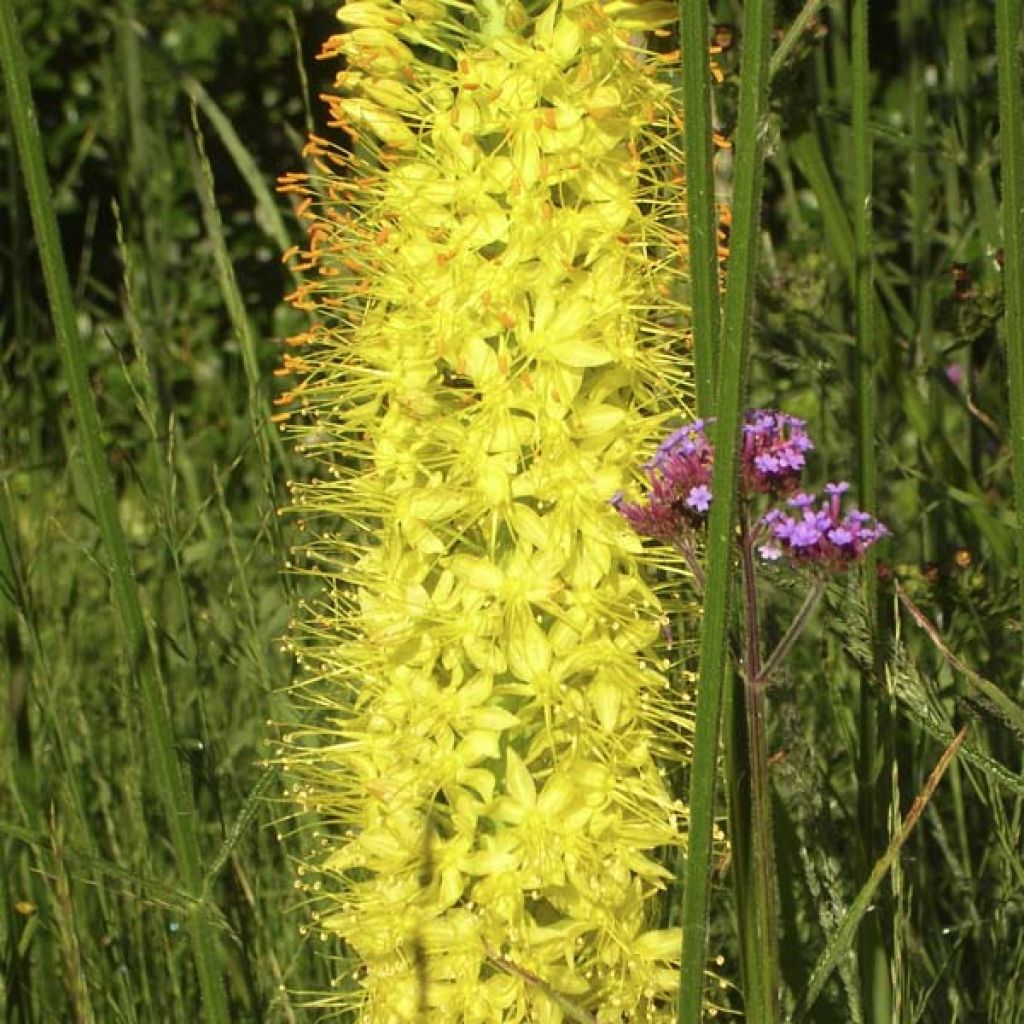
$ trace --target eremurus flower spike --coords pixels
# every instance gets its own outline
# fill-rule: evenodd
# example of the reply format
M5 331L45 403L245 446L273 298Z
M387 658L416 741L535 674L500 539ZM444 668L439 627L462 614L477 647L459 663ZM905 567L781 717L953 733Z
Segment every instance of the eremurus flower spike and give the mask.
M670 143L676 113L658 61L638 46L639 31L671 16L672 5L617 3L613 14L591 1L542 4L533 16L517 3L357 0L339 10L345 29L329 41L324 56L346 59L329 104L331 123L351 136L351 149L318 137L306 148L313 172L286 180L310 226L308 244L293 255L307 274L293 301L317 321L293 346L290 432L322 468L319 480L293 487L294 502L317 533L302 553L325 587L292 635L306 675L298 696L317 709L316 724L290 735L282 758L295 778L294 800L329 823L302 870L319 932L342 937L359 964L355 976L340 980L335 1005L351 1005L367 1023L672 1020L678 933L657 927L657 902L671 875L656 856L686 839L686 808L668 792L660 757L685 758L689 714L678 693L669 696L662 636L666 597L652 585L642 547L608 503L689 396L685 308L674 298L685 267L679 154Z

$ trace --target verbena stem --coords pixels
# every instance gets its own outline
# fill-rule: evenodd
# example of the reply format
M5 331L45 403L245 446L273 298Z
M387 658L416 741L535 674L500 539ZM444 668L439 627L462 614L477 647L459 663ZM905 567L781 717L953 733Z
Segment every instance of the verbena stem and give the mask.
M162 799L183 888L193 897L189 913L189 926L207 1022L225 1024L229 1020L226 999L217 962L213 928L207 908L200 898L202 876L193 809L187 802L177 764L173 734L162 683L150 641L122 527L117 516L113 486L103 446L100 424L89 383L87 354L77 327L71 288L63 258L57 222L27 70L11 0L0 0L0 54L8 109L18 149L64 373L77 424L83 471L91 494L93 511L106 550L112 593L131 676L138 686L144 726L156 776L155 785Z
M756 681L759 685L767 685L809 622L825 591L825 582L817 581L808 592L801 607L782 638L766 662L757 674Z
M747 920L753 920L755 941L752 948L754 962L746 964L744 975L747 991L747 1020L752 1024L774 1024L777 1018L778 994L778 924L773 827L765 716L764 686L761 681L760 636L755 564L745 509L741 514L740 533L740 552L744 594L745 640L746 653L743 667L750 787L750 852L733 849L734 858L750 856L753 909Z

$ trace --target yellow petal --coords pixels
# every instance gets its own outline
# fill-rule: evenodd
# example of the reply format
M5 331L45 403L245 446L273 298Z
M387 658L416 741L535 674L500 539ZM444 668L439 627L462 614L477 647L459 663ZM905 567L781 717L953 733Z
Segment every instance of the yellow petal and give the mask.
M520 805L524 807L533 807L536 803L536 790L532 776L517 753L509 746L506 757L506 769L505 784L506 792Z

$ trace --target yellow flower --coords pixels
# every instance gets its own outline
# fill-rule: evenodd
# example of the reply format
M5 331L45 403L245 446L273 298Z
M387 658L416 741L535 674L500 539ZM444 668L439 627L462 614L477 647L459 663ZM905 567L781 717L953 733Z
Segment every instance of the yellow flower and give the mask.
M325 588L294 631L316 724L293 735L283 757L296 779L295 800L330 824L303 870L319 930L342 937L359 963L354 977L340 980L336 1004L356 1006L365 1022L673 1021L678 932L658 927L668 875L663 856L685 839L686 811L663 782L665 759L684 759L689 719L680 694L670 693L661 638L667 600L609 501L687 400L686 310L676 297L685 272L679 156L671 141L677 116L657 58L638 47L638 32L668 21L671 5L617 3L613 13L588 0L537 3L530 10L504 0L354 0L338 12L345 28L325 50L346 60L329 104L333 122L352 137L346 147L315 137L306 149L316 173L286 179L311 227L308 249L296 254L308 277L293 299L317 324L295 340L287 366L306 376L291 392L291 432L321 467L320 480L294 488L294 502L319 531L304 550Z

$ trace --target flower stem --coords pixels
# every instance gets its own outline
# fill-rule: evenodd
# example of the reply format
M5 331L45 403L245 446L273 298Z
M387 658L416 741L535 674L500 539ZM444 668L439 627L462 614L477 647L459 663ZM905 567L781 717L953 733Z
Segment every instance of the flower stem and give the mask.
M819 580L808 592L801 607L784 635L764 665L757 673L755 681L758 686L763 686L768 683L803 631L824 595L825 583Z
M745 954L755 953L754 962L747 964L744 973L746 987L756 991L757 1017L748 1010L748 1020L753 1024L773 1024L777 1019L778 989L778 920L771 794L765 724L764 686L760 661L760 637L753 546L750 542L747 519L744 512L740 518L741 535L740 546L744 594L746 649L743 670L750 786L750 897L753 903L754 942L743 946ZM749 851L733 851L736 857L747 856Z

